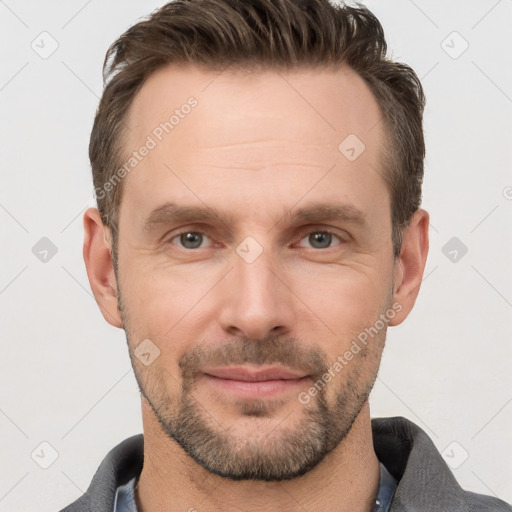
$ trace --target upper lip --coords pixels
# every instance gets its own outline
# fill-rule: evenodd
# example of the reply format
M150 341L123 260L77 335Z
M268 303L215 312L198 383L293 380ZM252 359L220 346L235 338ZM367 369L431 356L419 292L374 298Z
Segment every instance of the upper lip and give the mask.
M219 378L244 381L254 382L272 380L291 380L303 378L306 374L293 371L289 369L281 367L268 367L253 369L246 367L224 367L222 368L215 368L203 370L205 374Z

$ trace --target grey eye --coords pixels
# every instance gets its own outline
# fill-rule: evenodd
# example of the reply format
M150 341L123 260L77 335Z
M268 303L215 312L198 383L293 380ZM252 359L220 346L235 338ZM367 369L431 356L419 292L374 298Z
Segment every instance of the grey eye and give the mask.
M200 247L205 238L203 234L198 232L185 232L180 234L177 238L179 237L180 243L184 248L189 249L195 249Z
M326 249L330 248L335 247L343 243L343 239L338 235L332 232L328 231L320 230L311 231L302 238L299 245L300 247L304 247L316 249ZM335 245L332 243L336 241Z
M321 249L326 248L330 246L332 241L332 234L327 232L314 232L308 235L308 240L312 247Z

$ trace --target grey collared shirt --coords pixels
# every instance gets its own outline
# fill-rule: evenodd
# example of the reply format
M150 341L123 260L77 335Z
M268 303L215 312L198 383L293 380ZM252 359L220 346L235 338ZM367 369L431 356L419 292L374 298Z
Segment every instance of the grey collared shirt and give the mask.
M380 462L380 480L379 489L374 512L388 512L397 483L393 476L387 470L384 465ZM138 477L136 476L126 483L118 487L115 495L114 502L113 512L138 512L134 496L135 492L135 487Z

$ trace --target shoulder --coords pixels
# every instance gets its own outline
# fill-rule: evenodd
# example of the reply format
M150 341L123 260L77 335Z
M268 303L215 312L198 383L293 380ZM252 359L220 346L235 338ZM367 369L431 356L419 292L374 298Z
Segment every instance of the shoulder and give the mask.
M372 418L372 427L374 446L377 457L398 481L390 512L403 512L415 510L462 512L512 512L512 507L500 499L467 491L459 485L449 467L426 432L417 425L403 417L394 417L390 418Z
M114 498L117 488L141 473L143 462L143 434L137 434L123 441L108 452L95 473L87 491L79 498L59 512L111 512L113 508Z

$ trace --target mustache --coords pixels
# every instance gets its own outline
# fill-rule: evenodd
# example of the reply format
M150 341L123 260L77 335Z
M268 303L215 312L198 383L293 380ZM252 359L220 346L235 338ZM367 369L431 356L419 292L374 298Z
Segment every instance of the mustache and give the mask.
M182 356L178 363L184 380L193 380L201 373L202 368L208 367L250 364L255 366L278 364L296 371L301 371L318 378L328 370L327 358L323 350L317 347L306 347L294 338L285 338L278 336L270 336L264 339L238 338L229 341L206 345L197 346Z

